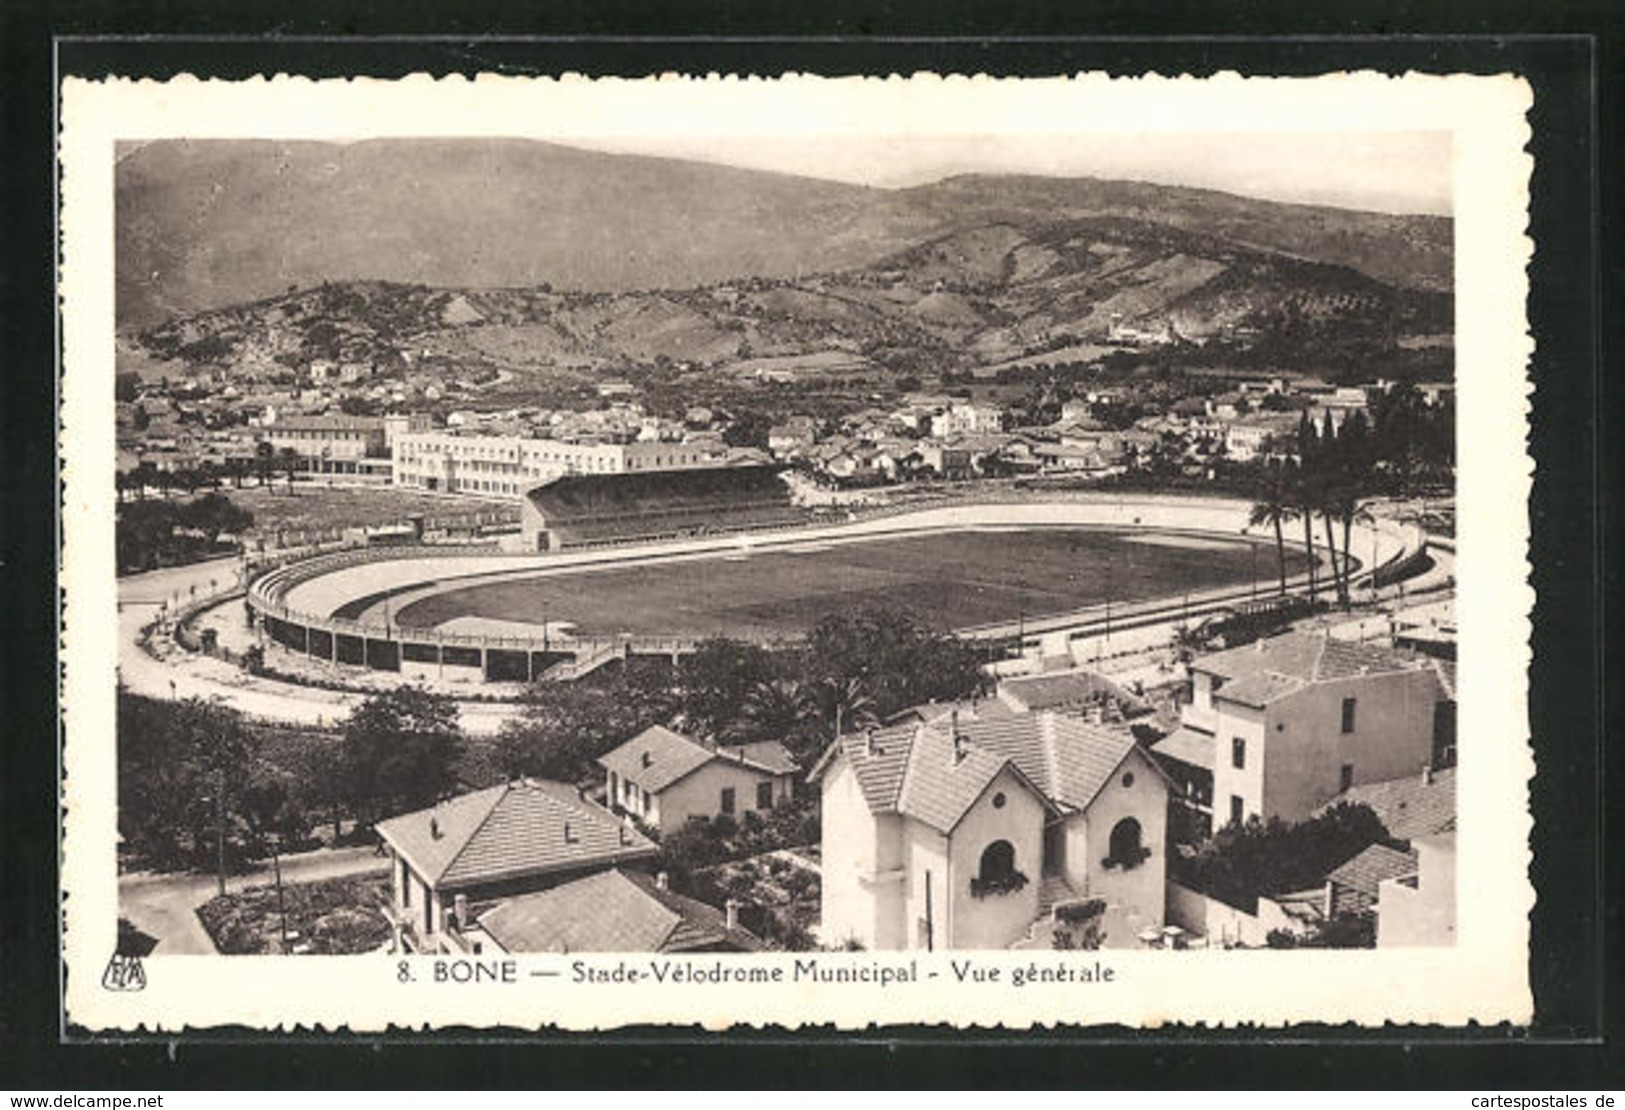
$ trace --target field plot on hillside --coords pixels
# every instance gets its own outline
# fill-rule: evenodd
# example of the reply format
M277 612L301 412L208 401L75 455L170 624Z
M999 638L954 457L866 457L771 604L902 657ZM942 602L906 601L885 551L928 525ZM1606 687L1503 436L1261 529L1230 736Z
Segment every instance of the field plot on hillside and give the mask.
M826 616L872 606L904 607L935 628L952 629L1059 613L1105 601L1125 602L1250 581L1256 570L1261 593L1275 580L1274 546L1203 537L1195 544L1134 542L1142 536L1087 528L940 533L765 552L740 552L694 561L652 563L472 586L427 598L401 608L394 617L401 627L429 627L460 617L573 623L581 635L643 634L718 635L765 639L796 637Z

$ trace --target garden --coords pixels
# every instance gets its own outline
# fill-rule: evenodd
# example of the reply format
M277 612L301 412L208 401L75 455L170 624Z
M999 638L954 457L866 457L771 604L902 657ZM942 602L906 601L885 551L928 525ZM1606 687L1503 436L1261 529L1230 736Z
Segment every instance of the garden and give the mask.
M304 954L321 955L362 954L379 950L390 942L393 930L385 911L391 897L389 880L374 875L333 879L309 883L255 886L212 899L197 909L198 916L218 951L225 955Z

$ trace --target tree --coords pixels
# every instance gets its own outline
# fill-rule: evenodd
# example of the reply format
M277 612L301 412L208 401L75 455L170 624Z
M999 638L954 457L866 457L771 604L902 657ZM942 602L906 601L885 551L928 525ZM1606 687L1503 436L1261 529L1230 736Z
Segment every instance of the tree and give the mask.
M496 743L496 762L508 776L533 775L567 781L583 781L597 776L596 759L651 725L669 722L677 704L671 692L655 684L641 682L622 673L606 683L596 679L571 682L539 681L529 690L522 714L504 724Z
M1279 592L1283 596L1286 592L1286 570L1283 525L1296 517L1296 511L1290 500L1289 491L1279 469L1272 466L1267 469L1251 511L1249 523L1254 526L1267 523L1272 526L1276 543L1278 562Z
M932 700L950 701L973 696L983 691L987 682L981 670L982 655L957 637L926 628L908 613L897 609L871 608L850 616L839 613L821 620L807 636L805 678L811 682L842 684L857 679L876 717L883 720L905 708Z
M144 698L120 689L117 705L118 823L125 850L152 866L161 868L234 866L248 854L243 833L248 828L247 793L257 761L258 740L233 709L198 699L163 701Z
M813 683L807 693L811 718L819 724L822 740L830 740L849 732L870 727L879 722L874 700L866 691L863 679L855 676L844 678L831 675Z
M269 440L263 439L256 442L254 464L260 487L268 490L274 473L275 461L275 449Z
M1294 824L1273 817L1266 822L1255 817L1243 824L1228 824L1199 848L1193 858L1170 856L1170 866L1179 872L1174 879L1234 906L1250 910L1258 897L1323 885L1327 873L1374 844L1388 842L1388 832L1374 812L1365 805L1341 803L1322 814Z
M408 684L374 696L353 710L345 725L340 775L348 807L363 824L372 824L381 818L431 805L453 794L457 783L455 768L464 746L455 703L449 696Z
M766 450L769 430L772 425L772 418L764 413L750 410L739 413L722 432L723 443L731 447L753 447Z
M294 479L298 469L300 460L297 452L292 447L284 447L277 454L277 460L286 477L288 491L291 496L293 489Z
M218 545L225 534L239 536L253 525L253 512L239 506L228 497L217 492L211 492L182 507L179 516L184 525L206 533L214 544Z
M799 757L816 744L816 729L813 725L816 711L809 689L792 677L778 677L757 684L747 693L738 718L730 733L732 739L742 742L777 739Z
M766 650L756 645L722 637L711 637L699 643L693 652L682 657L677 669L677 683L681 698L682 713L689 729L702 737L716 736L733 728L741 717L747 698L755 688L774 679L773 660Z
M1291 497L1295 516L1302 520L1304 532L1304 544L1308 567L1309 603L1314 604L1317 598L1317 568L1313 527L1320 496L1320 485L1318 477L1311 469L1306 455L1305 462L1298 467L1294 474L1291 486Z

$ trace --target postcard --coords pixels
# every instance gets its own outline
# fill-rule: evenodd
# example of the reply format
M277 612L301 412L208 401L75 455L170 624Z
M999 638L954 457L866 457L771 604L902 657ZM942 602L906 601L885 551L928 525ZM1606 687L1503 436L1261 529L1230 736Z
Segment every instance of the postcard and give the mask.
M66 80L61 90L63 950L69 1030L608 1030L628 1025L862 1029L1529 1022L1530 782L1527 391L1528 83L1512 75L1019 79L925 73L887 78L779 77Z

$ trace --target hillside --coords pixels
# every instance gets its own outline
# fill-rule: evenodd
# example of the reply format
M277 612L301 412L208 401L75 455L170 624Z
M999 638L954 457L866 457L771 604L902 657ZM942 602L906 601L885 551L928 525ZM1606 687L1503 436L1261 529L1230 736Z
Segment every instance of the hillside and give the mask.
M1280 364L1368 367L1370 363L1453 331L1449 294L1395 287L1351 269L1141 220L1105 217L1016 226L997 222L927 239L868 264L792 278L757 278L678 289L616 293L527 288L451 288L377 281L328 283L253 302L170 319L133 337L146 358L244 372L304 369L314 359L364 363L386 377L427 374L445 380L503 381L508 395L540 397L589 388L596 380L653 371L710 375L714 381L822 382L866 377L879 385L903 377L1098 357L1114 349L1263 356Z
M1043 240L1060 223L1113 219L1165 228L1203 241L1352 270L1391 288L1444 292L1451 287L1451 223L1437 217L1402 217L1267 202L1214 192L1126 182L1008 176L962 176L915 188L886 190L687 161L592 152L526 140L433 139L350 143L162 141L123 151L116 172L118 319L125 330L334 282L380 282L462 289L533 288L623 294L645 290L686 290L719 282L862 271L927 243L954 236L1000 272L976 275L1024 280L1054 269ZM945 302L920 305L916 324L930 334L957 336L974 325L963 304ZM696 349L716 351L725 338L695 338Z

